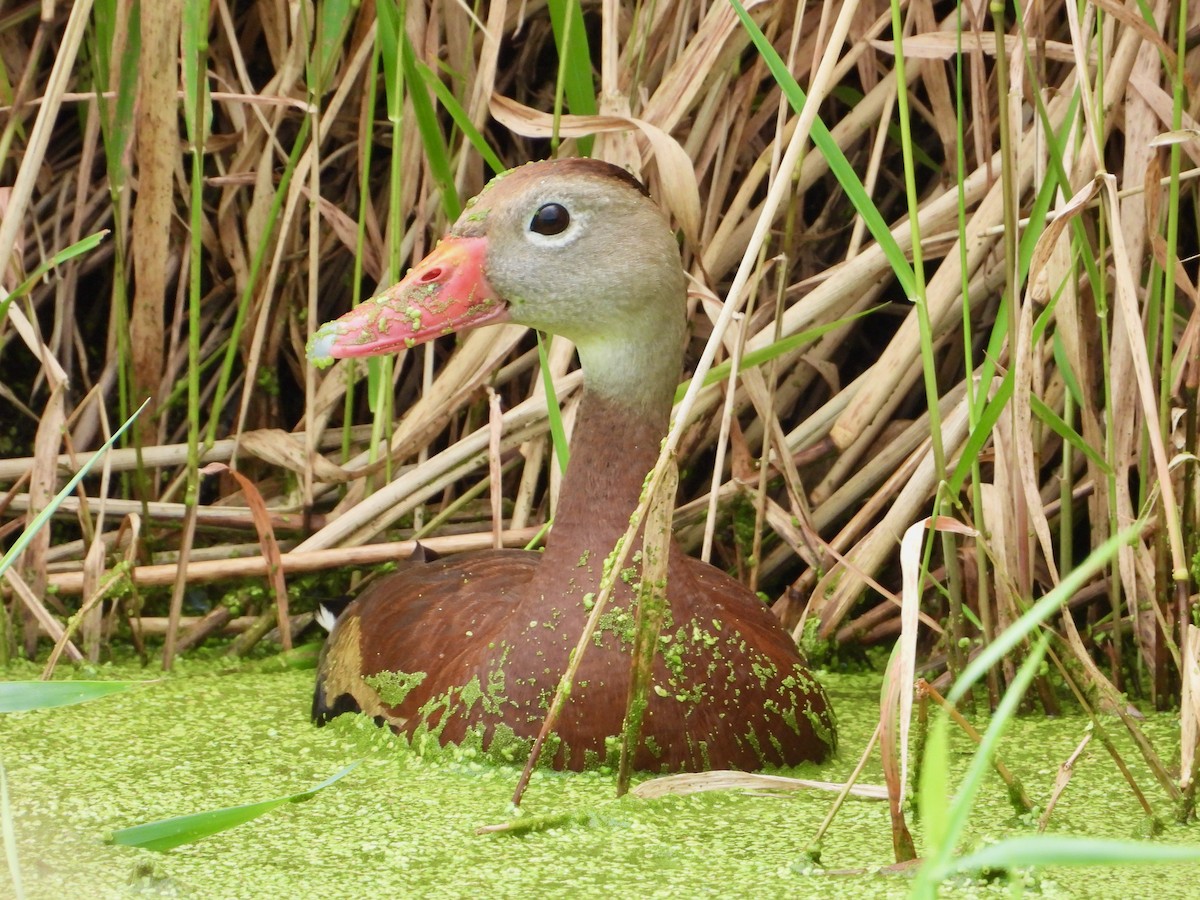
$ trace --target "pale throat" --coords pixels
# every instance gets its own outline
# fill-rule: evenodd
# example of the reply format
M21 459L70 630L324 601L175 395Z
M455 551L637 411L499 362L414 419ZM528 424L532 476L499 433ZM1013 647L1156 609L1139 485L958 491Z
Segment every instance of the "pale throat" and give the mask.
M673 404L674 393L681 377L682 359L682 330L667 323L654 323L592 337L581 338L576 342L584 374L586 390L634 412L665 421Z

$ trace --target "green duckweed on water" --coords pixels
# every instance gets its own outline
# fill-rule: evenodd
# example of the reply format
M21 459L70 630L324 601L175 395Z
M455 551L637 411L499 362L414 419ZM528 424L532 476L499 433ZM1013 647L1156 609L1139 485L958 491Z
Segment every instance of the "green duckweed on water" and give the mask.
M902 897L910 886L904 876L827 874L829 870L876 869L892 861L886 804L850 800L823 842L820 869L804 853L832 798L818 793L763 795L721 792L648 801L630 797L614 801L615 773L535 773L525 800L525 816L538 817L542 827L519 834L476 834L476 828L512 820L509 803L520 769L486 764L460 753L414 754L404 742L362 717L345 717L320 730L308 722L313 673L263 664L235 665L225 660L182 660L175 673L138 688L81 705L0 716L0 760L5 765L24 889L28 898L161 896L238 898L419 896L424 897ZM1093 745L1081 760L1052 820L1051 831L1117 838L1135 838L1144 817L1103 751ZM360 758L360 768L304 803L287 804L240 827L165 853L106 844L107 833L133 824L285 795L307 789ZM1197 866L1057 870L1028 877L1032 892L1045 897L1185 896L1194 888ZM1038 803L1048 798L1058 767L1086 732L1083 717L1019 719L1000 751ZM839 716L841 755L827 765L801 767L782 773L833 781L846 777L876 723L878 676L822 676ZM974 815L971 841L992 840L1033 830L1013 814L1000 780L994 778ZM155 679L157 673L125 665L62 670L63 677ZM1172 810L1134 753L1125 756L1164 821ZM1147 732L1163 752L1178 741L1172 716L1147 721ZM1011 895L1011 884L951 884L951 896ZM1171 826L1161 841L1196 843L1196 829ZM955 740L957 776L972 752L966 740ZM0 864L0 897L13 893L6 864ZM8 678L35 678L35 668L15 666ZM865 780L882 783L876 756ZM919 848L921 829L909 816Z

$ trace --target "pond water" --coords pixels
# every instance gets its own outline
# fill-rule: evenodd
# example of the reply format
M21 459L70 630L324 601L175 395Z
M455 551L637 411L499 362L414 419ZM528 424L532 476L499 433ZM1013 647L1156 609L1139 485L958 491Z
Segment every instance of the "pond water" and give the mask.
M771 795L725 792L652 800L614 799L614 774L536 772L524 801L524 815L572 814L563 825L523 834L476 834L477 827L511 820L509 803L520 770L447 755L425 758L361 717L346 717L321 730L307 722L313 671L281 669L278 664L183 660L175 673L125 693L70 707L0 716L0 758L6 770L24 888L28 898L163 896L239 898L420 896L425 897L902 897L911 886L905 875L830 874L830 870L877 869L893 861L886 803L851 799L822 843L821 867L812 866L804 852L829 808L833 795L811 792ZM1083 755L1051 821L1051 831L1121 838L1139 837L1146 818L1095 741ZM151 820L278 797L308 789L358 759L363 765L307 802L286 805L236 829L163 853L107 844L107 832ZM1186 896L1200 874L1196 866L1051 870L1029 878L1043 897ZM1086 732L1088 722L1078 715L1051 720L1030 716L1015 723L1000 751L1037 803L1047 801L1059 766ZM839 716L841 753L828 765L799 767L782 773L837 782L849 773L876 723L879 677L822 675ZM972 842L1033 831L1013 814L1000 779L993 777L972 819ZM1127 760L1162 820L1169 822L1172 808L1126 740L1121 742ZM1151 716L1146 729L1163 756L1179 743L1173 716ZM106 666L63 673L66 677L147 679L154 674L129 667ZM1012 895L1005 883L949 885L952 896ZM1170 825L1162 841L1200 844L1200 829ZM972 749L964 738L952 744L959 775ZM13 895L6 863L0 863L0 898ZM877 753L863 780L881 785ZM35 668L17 666L6 677L35 678ZM909 817L919 849L921 830Z

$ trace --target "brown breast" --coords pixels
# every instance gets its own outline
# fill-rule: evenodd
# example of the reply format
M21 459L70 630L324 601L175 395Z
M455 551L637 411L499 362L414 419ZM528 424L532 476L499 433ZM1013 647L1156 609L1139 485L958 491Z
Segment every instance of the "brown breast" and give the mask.
M535 738L589 609L585 596L595 590L599 564L585 561L567 581L543 570L541 554L516 551L471 553L410 567L378 583L347 609L323 656L320 688L328 708L344 711L346 694L363 710L413 738L430 733L443 743L479 742L502 758L522 752L508 749L511 739ZM671 615L663 629L635 767L661 771L758 768L824 758L833 743L833 726L824 693L801 662L790 637L753 594L720 571L675 552L669 576ZM556 767L576 769L605 760L622 728L628 693L634 612L633 587L623 581L584 659L547 755ZM557 582L560 593L544 589Z

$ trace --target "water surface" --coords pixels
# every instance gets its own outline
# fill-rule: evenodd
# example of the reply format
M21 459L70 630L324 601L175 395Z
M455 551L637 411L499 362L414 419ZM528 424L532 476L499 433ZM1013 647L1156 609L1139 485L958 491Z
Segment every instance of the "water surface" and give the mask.
M804 852L830 806L832 795L808 792L777 796L725 792L657 800L615 799L613 773L536 773L524 800L525 815L570 814L562 825L522 835L476 835L477 827L511 820L510 799L520 770L460 756L423 757L361 717L344 717L333 726L317 730L307 720L313 672L270 665L184 660L176 673L126 693L71 707L0 716L0 759L5 765L26 895L30 898L161 896L207 897L738 897L901 897L909 890L906 877L879 874L831 875L828 870L875 869L893 862L886 804L849 800L823 843L819 867ZM141 822L287 795L309 788L355 760L365 760L356 771L307 802L286 805L231 831L162 854L105 843L107 832ZM1143 832L1145 816L1096 742L1083 755L1049 826L1054 831L1130 839ZM1001 750L1035 802L1046 803L1059 766L1088 730L1082 716L1030 717L1018 721ZM1148 868L1054 871L1032 879L1046 897L1185 896L1200 876L1195 865ZM841 751L831 763L788 770L783 774L834 781L847 776L877 721L878 676L821 674L839 716ZM1000 779L993 777L974 818L971 842L1032 831L1032 823L1013 814ZM1170 822L1171 808L1127 740L1120 742L1128 762L1161 818ZM1152 740L1167 758L1179 743L1173 717L1161 716L1146 723ZM153 671L107 666L63 674L83 678L154 678ZM951 886L954 896L1009 893L1005 884ZM1200 844L1198 829L1172 826L1161 840ZM972 749L965 739L955 739L955 765L960 773ZM12 895L6 864L0 861L0 896ZM864 780L882 784L876 754ZM11 670L8 677L33 677L30 668ZM919 848L921 829L909 816Z

